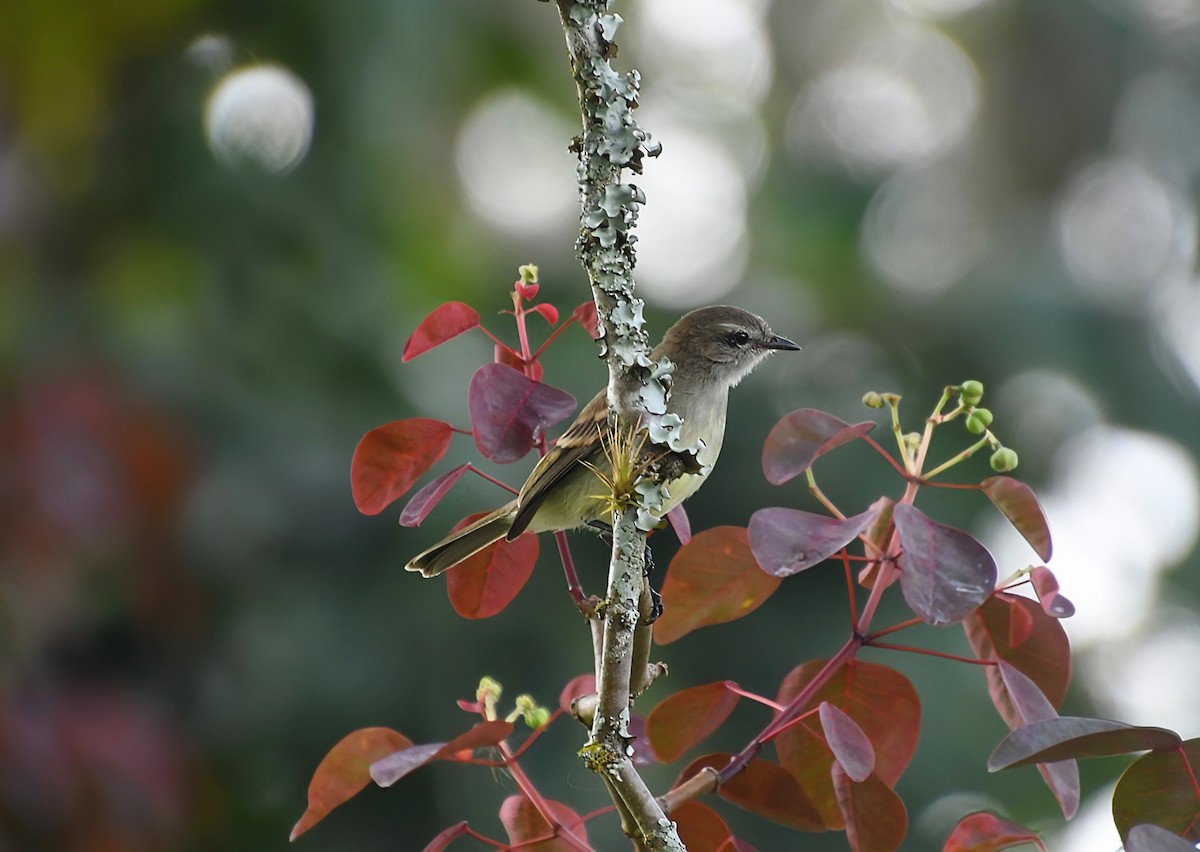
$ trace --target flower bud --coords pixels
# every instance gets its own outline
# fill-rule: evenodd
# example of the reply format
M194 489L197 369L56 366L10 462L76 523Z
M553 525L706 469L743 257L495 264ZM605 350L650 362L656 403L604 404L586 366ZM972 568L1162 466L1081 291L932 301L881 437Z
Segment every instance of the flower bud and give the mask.
M883 407L885 403L883 396L879 392L872 391L865 394L862 399L863 404L868 407L878 409Z
M981 400L984 390L983 384L976 380L969 380L962 383L960 390L960 398L963 404L970 406L977 405Z
M1016 468L1018 464L1018 457L1015 451L1005 447L1000 447L994 452L990 458L990 464L993 470L1001 473L1010 471Z
M992 413L987 408L975 408L967 417L965 423L966 429L973 434L983 434L991 423L993 419Z

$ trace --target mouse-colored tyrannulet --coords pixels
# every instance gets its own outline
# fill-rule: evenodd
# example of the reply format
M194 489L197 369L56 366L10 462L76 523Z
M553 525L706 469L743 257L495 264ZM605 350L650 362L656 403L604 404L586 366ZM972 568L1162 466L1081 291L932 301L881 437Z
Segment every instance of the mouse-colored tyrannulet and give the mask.
M684 445L699 447L697 466L666 483L669 496L661 510L664 515L697 490L718 458L725 432L728 392L773 350L798 350L796 343L774 334L762 318L732 306L713 306L691 311L672 326L650 356L656 360L666 357L675 365L667 410L683 419L680 437ZM546 532L573 529L607 517L610 509L600 473L611 474L611 427L608 416L607 391L602 389L581 411L575 420L532 471L516 499L454 533L412 559L405 568L432 578L501 538L513 539L524 532Z

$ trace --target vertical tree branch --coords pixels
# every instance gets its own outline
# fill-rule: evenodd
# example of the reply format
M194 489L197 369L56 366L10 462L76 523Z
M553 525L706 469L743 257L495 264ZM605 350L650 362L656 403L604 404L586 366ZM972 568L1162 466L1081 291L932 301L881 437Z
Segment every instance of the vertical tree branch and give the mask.
M659 151L634 119L639 79L637 73L617 74L608 61L616 53L613 38L622 19L610 12L608 0L556 0L578 91L583 129L574 146L579 158L578 172L581 201L581 227L576 249L588 276L599 319L601 353L609 366L608 396L610 416L619 433L665 414L672 364L652 362L642 314L643 302L633 296L634 239L631 233L643 195L635 185L621 182L623 169L640 172L643 157ZM598 703L589 741L581 753L589 766L604 777L621 810L632 816L637 828L636 845L653 850L684 850L676 832L632 764L629 730L631 663L643 583L646 515L635 506L613 515L613 546L606 600L602 606L604 628L598 663Z

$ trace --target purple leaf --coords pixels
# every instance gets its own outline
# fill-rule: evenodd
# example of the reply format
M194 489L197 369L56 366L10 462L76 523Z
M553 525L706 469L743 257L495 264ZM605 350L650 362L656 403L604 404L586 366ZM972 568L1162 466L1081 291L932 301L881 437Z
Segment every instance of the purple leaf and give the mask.
M1039 566L1034 568L1030 574L1030 579L1045 613L1053 618L1067 618L1074 615L1075 609L1073 603L1067 598L1059 593L1058 581L1047 566Z
M981 489L1022 535L1043 561L1049 561L1052 554L1052 542L1049 527L1043 511L1032 489L1025 483L1008 476L993 476L981 482Z
M1168 750L1177 748L1181 741L1178 735L1168 729L1134 726L1111 720L1064 716L1031 723L1014 730L1001 741L987 761L989 772L1033 763L1058 761L1072 758L1105 756L1147 750Z
M799 409L788 414L773 427L765 443L763 453L763 471L767 480L777 486L806 471L819 456L868 432L876 425L870 421L851 425L825 412L814 409Z
M872 524L878 515L878 508L873 507L862 513L842 520L827 516L784 508L768 508L757 511L752 516L748 526L751 549L758 564L769 574L779 577L786 577L816 565L832 556L852 541Z
M1125 848L1127 852L1194 852L1195 846L1178 835L1173 833L1162 827L1151 823L1142 823L1131 828L1126 839Z
M1037 685L1031 679L1009 663L1001 660L997 664L1001 679L1020 718L1022 725L1059 718L1055 708ZM1038 769L1057 800L1066 819L1072 818L1078 810L1081 792L1079 771L1077 761L1071 760L1038 763Z
M910 504L897 504L893 511L893 520L903 548L900 564L902 593L910 608L927 623L938 625L962 621L986 601L995 586L997 568L993 557L976 539L961 530L935 522Z
M875 765L875 752L870 740L854 720L842 710L824 700L819 706L819 716L826 740L834 756L849 778L856 782L863 782L873 773Z
M459 466L433 480L417 492L409 501L400 515L399 524L408 527L417 527L436 506L452 486L472 467L468 463Z
M534 381L506 365L491 362L479 368L471 379L468 402L476 444L483 455L496 462L507 463L520 459L531 449L547 428L565 419L575 410L576 401L571 395L550 385Z
M414 770L434 760L446 743L429 743L414 746L396 752L374 762L370 767L370 775L377 785L384 787L390 786Z
M682 504L680 504L668 512L667 518L681 545L686 545L691 541L692 537L689 518Z

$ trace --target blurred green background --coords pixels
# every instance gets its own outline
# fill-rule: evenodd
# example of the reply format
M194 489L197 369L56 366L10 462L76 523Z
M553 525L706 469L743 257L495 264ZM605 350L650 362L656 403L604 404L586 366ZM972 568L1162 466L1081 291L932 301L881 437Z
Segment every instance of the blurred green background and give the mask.
M502 501L495 487L467 479L419 531L354 511L348 465L360 435L389 420L426 414L466 425L466 382L492 348L476 333L403 366L402 344L428 310L450 298L475 304L494 333L512 335L499 311L520 263L540 265L544 297L567 312L589 295L575 258L574 95L554 7L531 0L294 2L3 0L0 18L0 848L8 850L255 850L284 847L317 761L348 731L387 724L419 741L446 740L471 722L454 707L486 673L551 705L565 681L590 668L588 639L549 557L511 609L483 623L456 618L441 587L399 569L462 515ZM694 529L745 521L760 506L812 506L800 484L771 490L758 472L761 442L778 415L809 405L858 421L865 390L900 391L914 429L946 383L981 378L999 435L1022 455L1019 475L1040 489L1056 536L1055 573L1081 613L1067 625L1079 654L1071 709L1200 733L1196 539L1200 298L1195 279L1197 179L1200 175L1200 3L1195 0L658 0L620 3L619 66L643 72L642 123L665 147L645 171L639 282L655 337L686 307L728 300L764 314L805 351L771 361L736 391L737 412L715 482L688 505ZM923 743L900 789L913 818L906 850L938 849L956 818L983 805L1052 832L1055 850L1114 849L1106 789L1125 761L1086 764L1084 815L1067 832L1032 768L989 777L983 762L1004 731L974 667L874 653L911 676L925 702ZM835 570L793 578L753 619L700 632L660 650L672 676L643 702L648 709L670 690L728 677L768 695L796 663L832 652L845 637L844 593ZM386 791L369 789L297 842L296 849L414 850L458 818L499 836L495 811L513 783L486 770L436 765ZM587 812L607 799L574 756L582 732L563 722L526 759L544 794ZM826 491L849 512L900 486L865 447L849 447L817 469ZM979 532L1009 575L1035 557L977 495L932 495L926 510ZM585 399L605 376L586 335L570 332L555 345L545 378ZM763 850L798 848L794 835L723 808L740 833ZM736 748L766 720L744 707L713 747ZM603 549L584 540L576 554L595 591ZM911 642L962 651L960 632L914 633ZM601 848L623 848L608 817L592 831ZM444 466L476 458L469 439L458 438ZM844 849L843 836L804 837L805 849ZM649 780L663 790L677 769L657 768ZM665 566L675 545L662 535L657 560ZM528 463L498 473L519 483ZM979 459L961 477L987 475Z

